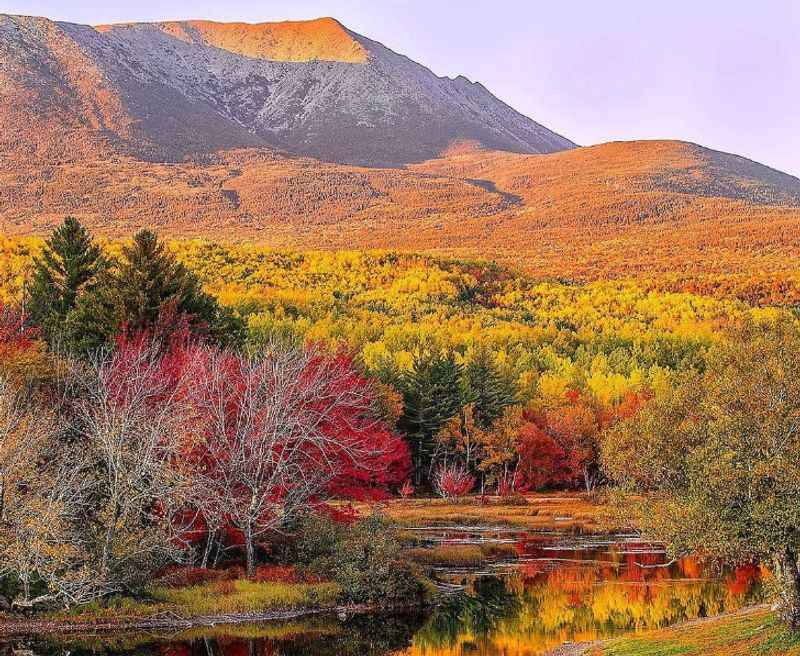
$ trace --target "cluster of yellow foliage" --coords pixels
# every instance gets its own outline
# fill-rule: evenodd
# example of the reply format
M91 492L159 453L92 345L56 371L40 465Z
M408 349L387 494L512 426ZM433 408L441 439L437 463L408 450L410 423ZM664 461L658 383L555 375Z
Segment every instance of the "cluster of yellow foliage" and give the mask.
M342 346L358 352L368 370L390 367L406 371L417 352L427 349L453 350L466 363L477 349L488 348L507 372L513 375L525 397L562 397L568 389L588 390L599 402L612 403L629 391L646 387L657 390L668 382L671 371L701 365L704 352L725 324L747 313L778 312L770 309L752 309L742 302L654 289L631 281L596 282L580 285L541 281L494 265L393 252L298 252L255 246L229 246L198 239L170 243L178 258L201 278L207 289L245 318L251 343L256 344L272 335ZM36 239L4 240L0 244L0 297L7 302L20 299L31 257L42 244ZM105 245L112 252L120 245L114 241Z

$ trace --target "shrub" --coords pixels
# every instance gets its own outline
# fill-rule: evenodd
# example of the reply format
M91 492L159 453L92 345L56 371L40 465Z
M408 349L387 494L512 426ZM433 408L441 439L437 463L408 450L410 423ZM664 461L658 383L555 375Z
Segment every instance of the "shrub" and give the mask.
M295 566L291 565L273 565L262 566L257 568L255 576L253 580L257 582L301 583L320 583L323 579L318 576L313 576L306 572L299 572Z
M402 486L399 491L400 496L404 499L410 498L414 493L414 487L410 480L406 480Z
M454 465L441 465L434 474L434 487L437 493L444 498L456 498L465 496L471 492L475 485L476 479L461 465L452 464Z
M508 497L519 492L518 482L516 473L512 474L507 473L499 477L497 481L497 495L503 498Z
M419 574L413 566L402 558L400 542L394 532L382 517L374 515L351 524L337 524L327 517L319 515L312 515L303 519L298 527L295 557L308 573L319 576L328 576L342 588L344 599L354 603L369 603L396 604L419 600L424 592Z
M231 578L231 573L227 570L217 569L172 566L165 569L158 577L158 582L161 586L173 588L177 588L193 586L205 583L215 582Z

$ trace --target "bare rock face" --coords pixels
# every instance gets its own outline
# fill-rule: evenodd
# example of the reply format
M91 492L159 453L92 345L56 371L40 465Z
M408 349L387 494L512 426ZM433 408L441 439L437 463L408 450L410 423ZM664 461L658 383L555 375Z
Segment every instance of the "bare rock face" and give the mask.
M572 149L575 144L522 115L493 96L483 86L463 78L440 78L419 64L349 30L333 19L256 25L199 21L90 27L20 16L0 16L0 153L62 161L107 154L128 155L151 161L174 161L231 148L269 147L333 162L375 166L397 166L438 156L456 142L473 142L485 148L535 154Z

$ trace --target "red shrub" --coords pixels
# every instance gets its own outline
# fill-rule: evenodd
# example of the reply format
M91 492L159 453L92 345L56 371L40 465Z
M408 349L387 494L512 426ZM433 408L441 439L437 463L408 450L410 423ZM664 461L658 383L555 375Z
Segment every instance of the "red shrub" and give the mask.
M497 482L497 495L500 497L505 498L517 493L520 488L518 478L516 472L512 473L506 473L499 478Z
M414 493L415 490L413 485L410 480L406 480L403 484L399 491L400 496L404 499L410 498Z
M301 583L301 578L294 566L270 565L261 566L256 569L256 574L253 580L260 582Z
M436 492L441 496L445 498L455 498L464 496L471 492L475 485L476 479L461 465L443 465L438 468L434 475L433 481Z

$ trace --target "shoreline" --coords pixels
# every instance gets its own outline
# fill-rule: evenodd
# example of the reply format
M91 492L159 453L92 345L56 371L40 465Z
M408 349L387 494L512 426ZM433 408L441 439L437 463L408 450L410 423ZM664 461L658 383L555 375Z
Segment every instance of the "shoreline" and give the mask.
M596 653L600 656L603 647L611 646L627 639L634 638L644 639L661 634L684 631L724 622L730 620L758 615L770 611L770 604L758 604L718 615L689 620L666 627L643 632L586 642L574 643L566 643L551 651L547 652L544 656L591 656Z
M371 604L360 604L275 610L257 613L237 613L222 615L209 615L183 616L169 611L146 617L127 618L116 621L86 621L78 618L74 621L38 619L23 619L12 621L0 620L0 637L5 638L41 635L87 635L154 629L191 629L201 627L213 627L223 625L235 625L288 620L319 615L336 615L343 619L348 616L382 612L394 612L407 611L424 607L424 604L407 604L386 606Z

